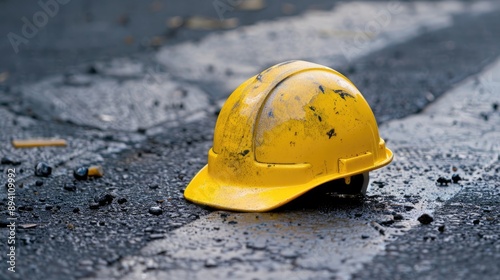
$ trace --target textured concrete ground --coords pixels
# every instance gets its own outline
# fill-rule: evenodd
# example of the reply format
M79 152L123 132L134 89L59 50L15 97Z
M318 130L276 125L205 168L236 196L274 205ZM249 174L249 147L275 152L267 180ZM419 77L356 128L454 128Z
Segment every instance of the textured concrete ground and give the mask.
M500 115L498 111L500 83L498 4L484 1L388 2L367 2L342 3L305 12L298 3L291 17L274 18L285 10L283 5L270 4L261 11L232 11L245 26L218 32L191 30L185 26L178 29L172 39L147 52L117 49L108 60L86 54L76 63L65 60L62 72L47 58L51 74L47 77L35 68L28 71L25 55L19 59L3 58L11 76L0 84L0 146L2 181L7 182L9 170L16 170L16 273L7 272L9 219L7 187L0 193L2 250L1 279L68 279L83 278L168 279L231 278L254 279L407 279L496 279L500 254L498 242L500 210L498 206L499 134ZM305 59L330 66L346 74L367 98L380 124L380 132L395 153L395 160L390 166L372 173L367 197L354 199L331 197L322 190L311 193L271 213L245 214L217 211L189 203L183 199L182 192L192 177L206 162L206 154L212 143L213 129L221 104L236 85L270 65L289 59ZM11 138L60 137L69 141L66 148L14 149L10 143ZM104 178L76 181L72 174L74 168L86 164L101 164L106 172ZM44 160L55 168L49 178L34 176L34 164ZM441 186L436 180L441 177L450 179L456 173L464 180ZM67 28L81 28L81 34L92 34L92 24L76 23ZM423 214L431 215L435 220L424 226L418 219ZM110 3L102 12L103 19L114 6ZM62 57L70 49L58 43ZM137 12L134 18L147 20L143 13ZM105 51L110 48L104 43L95 48ZM15 5L8 1L3 6L14 10ZM20 73L13 70L11 62L19 65ZM381 29L369 28L377 20ZM31 41L32 47L37 48L44 44ZM180 4L177 11L190 10Z

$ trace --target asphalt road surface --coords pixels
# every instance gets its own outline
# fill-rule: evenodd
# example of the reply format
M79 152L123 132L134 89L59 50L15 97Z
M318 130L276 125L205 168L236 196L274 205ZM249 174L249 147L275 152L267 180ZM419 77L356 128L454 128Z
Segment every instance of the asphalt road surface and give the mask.
M0 198L0 279L498 279L500 258L500 177L500 94L500 5L494 1L379 1L357 2L311 1L307 4L297 1L235 1L223 11L210 1L149 2L115 1L74 1L59 5L59 10L25 43L20 44L17 54L8 36L10 31L22 37L23 17L32 20L42 6L15 1L0 1L2 39L0 43L0 148L2 179ZM190 180L206 163L217 115L225 99L238 84L271 65L291 59L301 59L320 63L341 71L356 84L370 104L379 123L380 133L396 156L392 164L372 173L366 197L348 198L333 197L321 188L269 213L239 213L216 210L187 202L181 194ZM68 147L13 148L11 139L64 138ZM105 170L102 178L75 180L72 171L79 166L98 164ZM53 167L49 177L35 176L35 165L43 161ZM8 188L8 178L14 179L14 191Z

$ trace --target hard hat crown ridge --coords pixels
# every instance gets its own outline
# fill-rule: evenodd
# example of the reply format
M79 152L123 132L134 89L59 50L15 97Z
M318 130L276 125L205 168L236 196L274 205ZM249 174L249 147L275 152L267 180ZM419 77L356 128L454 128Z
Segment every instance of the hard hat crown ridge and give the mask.
M274 66L249 79L238 87L229 97L221 110L215 127L213 148L209 150L208 163L193 179L186 189L185 196L188 200L218 208L243 211L267 211L280 206L315 187L329 181L354 176L387 165L392 159L392 152L385 147L385 142L379 136L376 120L368 104L357 88L344 76L331 68L303 61L289 61Z

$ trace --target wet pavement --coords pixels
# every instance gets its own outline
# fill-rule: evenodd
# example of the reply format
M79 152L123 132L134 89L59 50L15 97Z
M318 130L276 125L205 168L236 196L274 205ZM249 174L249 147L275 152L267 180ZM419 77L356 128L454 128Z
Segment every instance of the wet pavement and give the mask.
M26 29L28 36L23 35L24 17L30 22L34 24L33 18L36 12L45 11L41 4L8 0L2 1L0 23L0 33L6 38L0 41L0 51L4 54L0 58L0 72L9 70L9 81L14 84L40 80L39 78L72 71L90 62L110 60L119 57L132 57L147 61L148 55L163 46L186 41L198 40L214 32L223 32L225 28L197 26L185 26L185 21L192 19L208 19L210 23L218 23L220 18L234 20L237 26L251 25L256 22L280 17L295 16L310 10L330 9L339 1L323 0L311 0L306 3L297 0L255 1L253 9L244 6L241 0L233 1L205 1L191 0L175 1L155 0L138 2L129 0L87 1L76 0L68 1L57 1L58 5L51 5L52 12L45 23L41 17L40 27L35 26L34 30ZM19 44L17 53L7 37L9 31L25 38L28 42ZM230 4L226 6L215 5L222 2Z
M199 279L235 278L242 279L270 279L281 278L304 279L328 279L333 275L346 280L353 274L358 279L390 278L405 279L419 272L418 277L492 279L497 275L498 270L491 260L498 260L500 251L495 242L498 238L498 203L495 198L499 195L497 180L500 146L497 141L500 135L495 129L500 124L500 114L491 107L500 100L493 91L485 90L482 81L500 75L500 62L476 78L461 83L418 115L385 123L380 128L381 134L390 139L390 146L398 156L388 168L373 172L371 185L366 199L334 199L323 193L315 193L272 213L232 213L216 211L172 232L168 237L150 243L141 250L139 255L125 258L113 267L98 273L99 278L118 277L128 279L176 279L180 278ZM443 256L456 254L461 250L477 256L442 259ZM441 175L451 179L447 186L436 181ZM451 183L452 174L457 174L464 179ZM486 122L480 114L486 112L491 116ZM389 258L391 266L385 267ZM475 153L464 153L471 150Z
M2 87L0 97L2 171L5 181L10 168L16 170L17 270L7 279L29 279L34 274L55 279L95 278L156 279L240 278L245 279L347 279L402 278L495 279L500 250L497 244L500 212L498 205L499 136L496 130L500 122L498 90L500 67L498 61L498 7L490 2L401 3L396 10L389 2L375 1L370 3L339 4L332 10L311 11L296 16L266 21L224 32L207 33L194 42L187 39L140 56L92 61L32 83L20 83ZM380 132L395 153L395 161L387 167L371 173L371 183L365 198L335 198L321 191L312 193L271 213L245 214L217 211L192 204L183 199L182 192L191 178L206 162L206 154L212 143L213 128L221 103L238 83L275 62L294 58L305 59L332 66L351 78L368 100L380 123ZM352 45L361 27L381 11L392 15L384 29L367 43ZM34 137L54 137L66 139L69 146L14 150L9 140ZM105 177L75 180L73 170L81 165L103 165ZM34 176L34 165L43 161L53 168L49 177ZM8 211L2 210L0 234L7 240ZM346 53L341 48L330 48L335 43L356 49L356 53ZM0 193L2 209L7 209L7 191ZM437 179L451 180L454 173L464 179L442 184ZM434 219L427 224L422 217L425 213ZM8 270L2 253L1 270ZM2 242L2 251L8 252L7 243Z

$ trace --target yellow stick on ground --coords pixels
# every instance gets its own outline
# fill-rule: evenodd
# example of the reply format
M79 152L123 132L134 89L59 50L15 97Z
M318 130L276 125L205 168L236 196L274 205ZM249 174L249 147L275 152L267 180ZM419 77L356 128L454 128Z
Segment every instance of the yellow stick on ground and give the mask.
M93 177L102 177L104 174L103 168L101 166L97 165L93 166L90 166L88 169L88 176Z
M24 140L12 140L12 144L14 148L33 148L37 147L54 146L63 146L63 147L67 146L67 144L66 140L62 139L26 139Z

